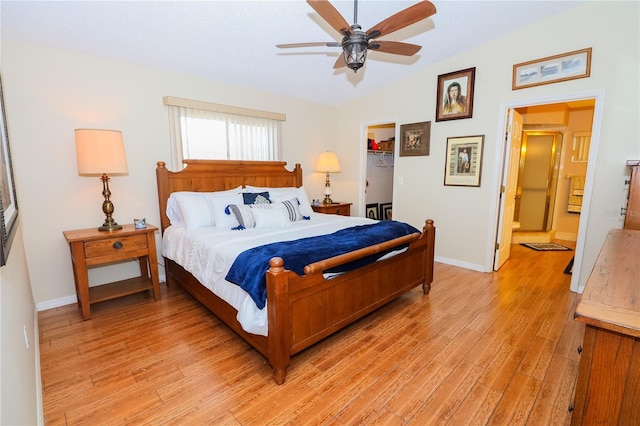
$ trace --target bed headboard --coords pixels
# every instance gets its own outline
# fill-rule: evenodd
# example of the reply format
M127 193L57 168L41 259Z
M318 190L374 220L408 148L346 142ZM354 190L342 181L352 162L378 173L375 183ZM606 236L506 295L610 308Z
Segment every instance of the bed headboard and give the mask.
M172 192L181 191L210 192L225 190L247 185L267 187L302 187L302 170L300 164L296 164L293 171L289 171L285 167L287 163L282 161L247 161L225 160L182 160L186 167L180 172L171 172L166 167L166 163L162 161L157 162L156 174L161 225L162 232L170 225L169 219L166 215L166 208L168 197Z

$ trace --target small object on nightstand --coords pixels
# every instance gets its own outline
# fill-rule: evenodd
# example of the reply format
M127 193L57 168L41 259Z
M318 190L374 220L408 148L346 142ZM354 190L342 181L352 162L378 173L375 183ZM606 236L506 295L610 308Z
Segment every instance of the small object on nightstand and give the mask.
M134 225L135 229L142 229L146 228L146 218L142 218L140 219L134 219Z
M346 216L350 216L350 207L352 203L335 202L330 204L326 204L322 203L318 205L312 205L313 211L317 213L330 214Z
M66 231L62 232L70 247L78 304L82 311L83 319L91 319L90 305L95 303L141 292L151 290L156 301L160 300L159 278L157 264L157 255L154 235L158 228L147 223L144 229L136 229L134 224L122 225L122 229L108 232L100 231L94 228ZM140 276L111 283L89 287L88 268L123 261L139 259L140 269Z

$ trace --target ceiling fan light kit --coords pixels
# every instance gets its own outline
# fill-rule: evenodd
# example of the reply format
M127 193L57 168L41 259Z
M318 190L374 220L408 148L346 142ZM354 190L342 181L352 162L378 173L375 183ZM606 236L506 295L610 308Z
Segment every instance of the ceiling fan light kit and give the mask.
M341 45L343 49L343 53L346 64L348 68L352 69L354 73L364 65L366 59L368 44L368 42L364 33L359 25L354 24L352 27L353 35L344 37Z
M381 52L407 56L411 56L417 53L422 47L414 44L393 41L373 40L376 38L386 35L429 17L436 13L436 8L431 2L424 0L391 16L364 32L357 22L357 0L354 0L354 24L350 25L328 0L307 0L308 4L328 23L343 36L342 42L320 42L281 44L277 45L278 48L292 48L322 46L333 47L341 46L343 53L334 64L334 68L341 68L346 66L355 72L363 66L369 49Z

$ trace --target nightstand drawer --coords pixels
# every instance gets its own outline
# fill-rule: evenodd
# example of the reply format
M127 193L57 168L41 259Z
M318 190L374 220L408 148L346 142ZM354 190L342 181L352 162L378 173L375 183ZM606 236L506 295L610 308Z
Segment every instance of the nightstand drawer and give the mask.
M96 241L92 241L84 243L85 256L88 260L90 258L114 255L131 252L147 248L147 239L146 235L137 235L133 236L128 236L112 238Z

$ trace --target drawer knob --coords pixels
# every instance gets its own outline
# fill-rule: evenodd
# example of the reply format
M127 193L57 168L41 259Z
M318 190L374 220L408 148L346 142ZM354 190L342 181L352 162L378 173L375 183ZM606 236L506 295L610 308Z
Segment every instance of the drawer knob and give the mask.
M577 349L578 354L581 354L583 349L582 346L578 346Z
M111 246L115 249L121 249L124 245L121 241L117 241Z

